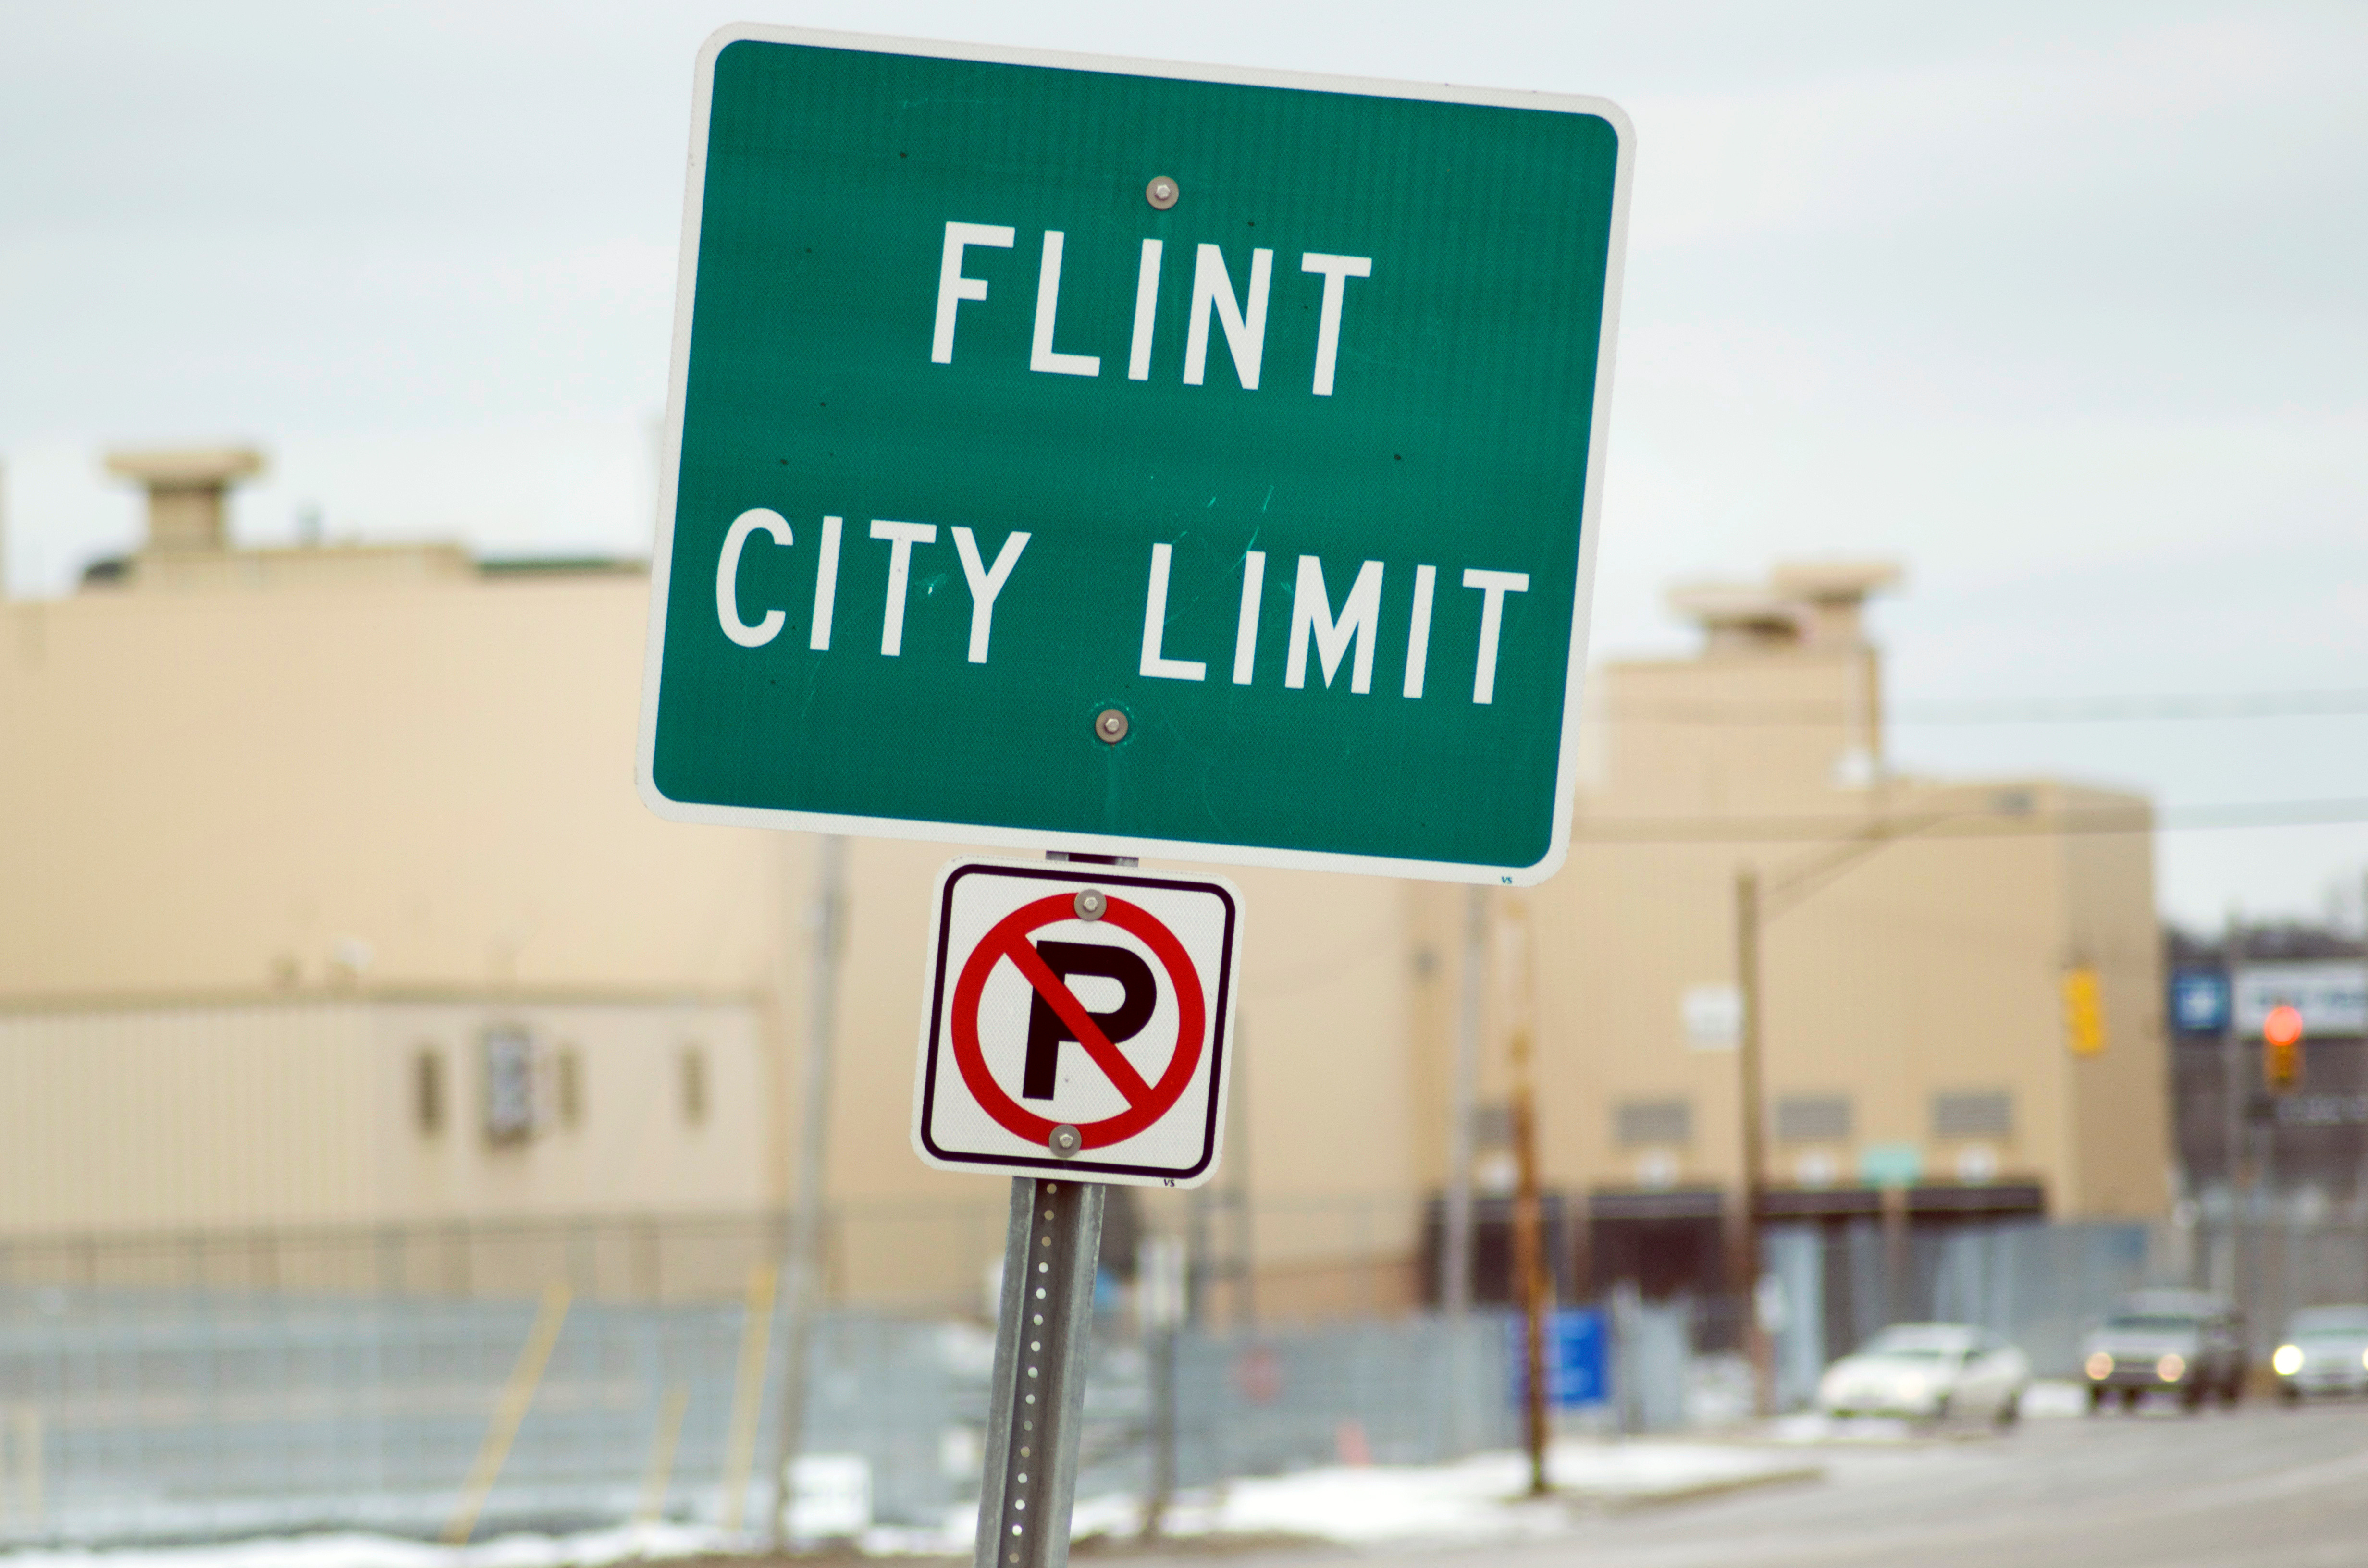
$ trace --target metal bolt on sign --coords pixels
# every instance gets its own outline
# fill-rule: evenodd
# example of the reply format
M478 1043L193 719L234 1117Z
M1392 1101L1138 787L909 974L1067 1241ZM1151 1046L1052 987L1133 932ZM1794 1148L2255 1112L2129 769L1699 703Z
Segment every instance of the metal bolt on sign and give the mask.
M1156 210L1167 210L1177 205L1180 192L1177 182L1169 176L1162 176L1154 177L1147 185L1145 194L1147 201Z
M1077 892L1074 901L1074 907L1077 919L1084 921L1099 921L1107 909L1107 897L1099 889L1087 888Z
M1096 1278L1106 1188L1099 1184L1017 1177L1012 1185L974 1568L1065 1568Z

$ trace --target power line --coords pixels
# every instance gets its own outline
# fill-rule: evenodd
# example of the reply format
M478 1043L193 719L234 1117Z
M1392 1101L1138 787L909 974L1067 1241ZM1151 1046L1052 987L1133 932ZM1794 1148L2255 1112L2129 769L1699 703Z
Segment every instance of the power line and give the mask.
M1839 843L1896 834L1900 842L1949 838L2034 837L2203 831L2368 823L2368 798L2285 801L2214 803L2156 808L2149 804L2042 809L2014 801L2020 791L2001 791L1990 808L1928 821L1929 812L1901 815L1893 830L1883 816L1831 814L1771 817L1645 817L1581 820L1574 834L1574 842L1642 844L1718 843Z
M2368 715L2368 688L2308 691L2128 695L2062 699L2024 699L1902 701L1882 710L1885 722L1903 726L2208 721ZM1786 724L1842 725L1862 722L1862 710L1841 701L1748 702L1620 704L1608 711L1616 722L1686 725L1773 726Z
M2072 722L2239 719L2368 714L2368 689L2254 693L2126 696L2061 700L1970 700L1911 702L1898 705L1897 722L1918 723Z

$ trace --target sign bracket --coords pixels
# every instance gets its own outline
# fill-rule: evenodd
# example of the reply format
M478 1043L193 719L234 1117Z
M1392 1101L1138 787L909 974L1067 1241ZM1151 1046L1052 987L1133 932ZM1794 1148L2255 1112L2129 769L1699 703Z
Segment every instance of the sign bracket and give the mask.
M1066 1568L1106 1187L1093 1182L1013 1177L973 1568Z

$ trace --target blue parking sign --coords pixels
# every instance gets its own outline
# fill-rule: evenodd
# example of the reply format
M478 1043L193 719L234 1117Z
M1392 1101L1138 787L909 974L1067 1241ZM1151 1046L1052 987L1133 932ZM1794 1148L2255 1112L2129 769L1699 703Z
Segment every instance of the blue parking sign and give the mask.
M1596 1309L1563 1309L1549 1313L1544 1344L1551 1404L1562 1409L1604 1403L1608 1399L1606 1314ZM1524 1324L1517 1315L1508 1321L1508 1344L1512 1403L1518 1407L1525 1402L1527 1382Z
M2226 1028L2229 1019L2230 990L2226 976L2215 971L2186 971L2174 975L2170 989L2170 1011L2177 1028L2186 1033L2217 1033Z

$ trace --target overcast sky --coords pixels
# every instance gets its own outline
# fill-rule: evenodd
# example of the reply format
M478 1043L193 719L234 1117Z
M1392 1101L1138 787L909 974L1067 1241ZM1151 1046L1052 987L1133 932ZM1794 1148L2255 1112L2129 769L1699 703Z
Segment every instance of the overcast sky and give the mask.
M1611 96L1634 117L1641 146L1614 396L1594 647L1597 657L1686 648L1661 595L1678 578L1750 574L1781 557L1876 554L1903 561L1909 581L1876 617L1903 718L1895 758L1913 769L1994 776L2038 771L2146 790L2167 807L2368 796L2368 710L2305 718L1966 723L1961 702L2368 689L2368 6L1354 5L753 4L50 5L0 0L0 428L11 592L63 593L86 561L136 541L137 499L97 472L108 444L241 437L268 449L274 471L237 503L241 538L281 540L315 507L333 537L461 537L487 552L646 550L669 335L693 53L714 26L734 19ZM2158 862L2164 910L2189 923L2359 907L2368 824L2166 833Z

